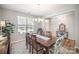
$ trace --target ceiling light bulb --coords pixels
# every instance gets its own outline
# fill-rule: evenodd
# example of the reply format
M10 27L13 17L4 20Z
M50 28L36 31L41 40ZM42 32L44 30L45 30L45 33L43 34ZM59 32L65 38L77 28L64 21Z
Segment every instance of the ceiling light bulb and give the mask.
M43 21L43 19L39 18L39 22Z
M37 18L34 20L37 21Z
M48 22L48 20L45 20L45 22Z
M5 27L5 21L1 21L1 26L4 27Z

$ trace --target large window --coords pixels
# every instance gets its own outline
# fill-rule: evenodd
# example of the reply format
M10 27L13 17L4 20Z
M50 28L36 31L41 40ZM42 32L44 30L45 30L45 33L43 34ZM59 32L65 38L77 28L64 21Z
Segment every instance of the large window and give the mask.
M29 32L33 32L34 30L34 18L32 17L30 17L18 16L18 32L22 34L23 33Z
M33 32L34 30L34 18L30 17L28 17L27 22L27 27L26 25L27 31L28 32Z
M20 16L18 16L18 32L22 34L22 33L26 33L26 17Z

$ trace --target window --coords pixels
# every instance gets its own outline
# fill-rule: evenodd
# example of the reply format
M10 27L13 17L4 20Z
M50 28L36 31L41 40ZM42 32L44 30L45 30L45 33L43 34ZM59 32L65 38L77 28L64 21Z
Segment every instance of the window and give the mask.
M34 18L30 17L28 17L27 22L27 27L26 25L27 29L27 32L33 32L34 30Z
M34 30L34 18L32 17L30 17L18 16L18 32L22 34L23 33L29 32L33 32Z
M18 32L22 34L22 33L26 33L26 17L20 16L18 16Z

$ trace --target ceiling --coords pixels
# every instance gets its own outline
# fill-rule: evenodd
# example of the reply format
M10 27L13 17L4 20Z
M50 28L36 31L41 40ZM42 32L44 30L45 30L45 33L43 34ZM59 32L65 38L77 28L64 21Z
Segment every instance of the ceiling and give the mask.
M66 10L68 6L70 8L74 6L74 5L65 4L67 5L63 4L1 4L0 7L10 9L12 10L21 12L29 14L36 16L45 16L50 15L58 11L62 10Z

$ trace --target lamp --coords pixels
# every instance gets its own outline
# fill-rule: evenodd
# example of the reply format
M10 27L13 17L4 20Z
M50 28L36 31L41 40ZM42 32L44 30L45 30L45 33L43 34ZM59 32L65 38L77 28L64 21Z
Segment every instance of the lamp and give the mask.
M38 22L42 22L44 20L40 17L38 17L34 19L36 20L34 21Z
M45 20L46 24L48 21L49 20Z
M37 22L37 18L35 18L36 23Z
M1 23L1 27L5 27L5 21L1 21L0 25Z
M5 21L0 21L1 31L1 36L2 34L2 28L5 27Z
M43 21L43 19L41 18L39 18L39 22Z

